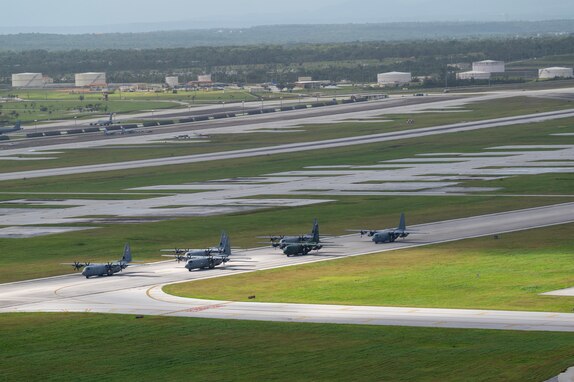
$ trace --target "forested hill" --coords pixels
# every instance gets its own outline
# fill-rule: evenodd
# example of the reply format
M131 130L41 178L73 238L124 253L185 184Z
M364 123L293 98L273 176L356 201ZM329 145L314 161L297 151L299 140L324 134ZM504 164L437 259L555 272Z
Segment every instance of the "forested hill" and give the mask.
M446 39L474 37L505 37L574 34L574 20L555 20L549 21L515 22L454 22L408 23L317 25L280 25L233 29L193 29L195 25L189 24L189 30L139 33L69 34L46 34L32 33L0 35L0 50L9 51L21 51L41 49L51 51L58 51L79 49L87 50L122 49L188 48L202 46L217 46L271 44L328 43L358 42L363 41L388 41L430 39Z

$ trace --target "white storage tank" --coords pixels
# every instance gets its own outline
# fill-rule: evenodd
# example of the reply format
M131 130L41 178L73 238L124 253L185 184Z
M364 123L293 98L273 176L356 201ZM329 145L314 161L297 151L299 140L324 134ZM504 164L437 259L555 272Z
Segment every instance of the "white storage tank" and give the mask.
M559 67L550 67L548 68L539 69L539 78L542 79L565 78L569 78L573 77L573 68Z
M75 74L75 86L78 87L101 86L107 86L106 79L106 73L102 72L88 72L86 73L79 73Z
M501 73L505 72L505 63L502 61L485 60L483 61L473 62L472 67L472 71L479 72L497 73Z
M179 81L178 76L167 76L165 79L166 84L171 88L177 87L179 85Z
M468 80L472 79L477 80L487 80L491 78L491 73L489 72L473 71L468 71L466 72L461 72L456 74L457 79L462 80Z
M205 74L203 75L198 75L198 79L197 81L201 83L207 83L212 82L212 75L210 74Z
M42 73L17 73L12 75L12 87L17 88L26 88L43 87L44 83Z
M377 75L377 80L378 84L383 85L397 85L410 83L412 79L412 76L410 72L388 72L386 73L381 73Z

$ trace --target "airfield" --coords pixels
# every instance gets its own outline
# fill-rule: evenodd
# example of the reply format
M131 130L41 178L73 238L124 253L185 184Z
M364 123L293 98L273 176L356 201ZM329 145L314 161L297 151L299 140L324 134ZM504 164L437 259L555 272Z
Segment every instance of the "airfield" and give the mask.
M214 270L189 272L172 261L133 266L117 276L86 280L79 274L0 285L0 312L79 312L175 316L249 320L379 325L392 325L461 328L560 331L574 331L574 314L472 310L391 308L375 307L255 303L241 303L225 301L209 301L179 298L162 293L161 287L166 284L218 277L230 276L234 274L283 267L383 251L397 250L468 238L486 236L521 230L574 222L574 203L570 203L449 221L413 226L411 230L421 232L404 241L378 246L366 238L361 239L356 235L345 236L332 239L334 246L310 255L297 257L285 257L281 252L268 247L248 250L241 254L252 259L247 263L239 261Z
M253 177L239 177L187 183L182 178L180 184L149 185L124 191L135 194L152 191L162 196L136 200L114 200L66 199L64 192L58 200L11 200L10 204L25 208L0 208L0 237L27 237L96 227L66 228L63 223L98 223L97 219L85 218L94 215L104 215L121 219L159 219L171 217L198 216L244 212L275 207L298 207L330 202L329 196L346 195L464 195L495 191L495 188L461 186L467 180L497 180L518 175L537 175L551 173L570 173L574 171L574 145L502 145L489 147L479 152L419 153L414 157L375 162L363 166L349 165L343 161L327 166L315 166L311 163L302 170L259 174ZM317 124L335 124L347 122L386 123L384 114L436 112L441 113L456 112L467 104L522 96L569 100L572 88L531 91L505 91L474 95L466 94L384 99L361 104L346 104L324 108L290 111L265 115L253 115L227 120L182 124L155 130L151 134L105 137L100 134L11 141L0 143L0 161L23 161L48 163L59 156L61 151L135 146L165 143L184 133L193 138L185 144L209 141L209 135L244 134L277 134L277 144L250 149L219 151L183 156L87 165L68 165L29 171L10 171L0 173L0 181L21 180L150 168L245 158L263 158L273 155L309 152L478 130L564 119L574 117L574 109L531 113L524 115L451 124L342 138L281 144L281 134ZM302 195L325 196L325 200L301 198ZM35 227L39 225L62 225L58 227ZM171 116L174 111L165 111L166 115ZM287 198L268 197L282 195Z
M519 175L533 175L574 172L574 145L499 145L474 153L418 153L416 157L397 159L356 166L343 162L326 166L307 165L303 170L259 174L253 177L239 177L190 183L153 185L124 190L131 193L153 192L160 196L136 200L104 200L75 198L66 200L64 192L58 200L13 199L10 204L25 208L0 208L0 237L15 238L92 229L97 226L69 227L66 223L100 223L104 221L150 221L178 217L222 215L280 207L300 207L332 202L332 196L373 195L423 195L438 196L479 194L498 190L494 188L461 186L467 180L497 180ZM527 95L534 97L568 97L572 89L526 92L501 92L473 97L447 96L442 95L425 97L391 99L370 102L366 104L330 106L332 111L301 110L238 118L236 123L231 121L187 124L145 135L130 135L108 139L100 134L90 137L67 137L0 144L0 160L41 162L56 158L64 150L92 149L157 144L173 138L175 134L185 133L191 136L199 130L203 134L248 134L277 133L277 140L281 142L281 134L307 125L356 121L384 121L380 113L418 113L431 110L439 113L455 110L468 103ZM574 108L556 111L533 113L526 115L459 123L342 138L275 145L264 147L140 160L0 173L0 181L22 180L170 166L247 158L263 158L274 155L316 151L479 130L564 119L574 117ZM59 226L41 228L38 224ZM302 196L319 196L324 198L306 198ZM107 218L89 218L103 215Z
M413 149L409 155L372 157L358 164L348 156L333 156L328 163L315 163L312 155L400 142L404 145L424 139L485 132L570 121L574 116L574 109L569 104L574 88L531 91L497 91L474 94L440 94L421 97L395 97L358 104L348 104L181 124L152 129L147 133L109 136L98 134L15 140L0 143L0 163L29 165L31 169L0 171L0 185L12 185L2 193L5 202L0 204L0 241L43 240L57 238L88 242L101 231L109 232L116 226L133 233L139 226L198 219L234 216L238 220L269 211L312 211L353 198L372 198L375 202L387 198L432 198L437 201L453 198L500 198L504 201L487 212L466 212L463 207L451 218L455 205L444 214L417 221L406 208L407 228L417 233L395 243L376 245L367 236L339 235L325 239L333 244L307 256L287 257L270 246L243 249L240 254L252 260L231 262L215 269L189 272L175 261L151 261L147 252L144 264L134 264L115 276L87 279L76 273L0 284L0 313L97 313L144 317L150 316L291 323L342 324L352 326L481 329L503 331L574 333L574 313L547 311L472 309L259 302L256 295L248 302L184 298L167 294L162 288L168 285L249 274L255 272L375 254L384 255L477 237L490 242L508 233L554 227L574 222L574 203L570 192L554 193L535 188L531 193L508 193L505 188L517 177L567 176L574 173L573 129L548 134L553 143L526 141L522 143L495 139L484 147L460 150L453 144L438 151ZM206 180L182 177L148 181L113 192L95 186L88 191L19 190L14 185L66 183L85 176L123 176L131 171L149 171L188 165L211 166L222 169ZM193 146L200 144L206 151L110 162L96 156L88 164L62 163L49 165L67 153L84 150L121 150L138 147L144 150L168 145ZM464 121L465 107L478 102L499 102L518 97L564 101L564 106L552 111L528 110L518 115ZM378 123L383 128L394 115L408 115L416 124L386 131L290 142L284 139L289 133L312 130L313 126ZM307 155L305 165L282 166L280 170L260 170L252 164L249 174L229 175L226 167L241 160L272 162L274 158L298 154ZM238 149L209 149L209 143L222 136L272 136L271 143ZM418 115L461 114L459 122L424 126ZM573 284L543 292L539 295L574 296ZM382 215L389 219L388 204L374 205L370 223ZM228 231L233 243L241 240L231 227L219 227ZM306 231L311 221L300 218L297 230ZM123 242L117 242L118 251L106 254L106 259L115 260ZM135 261L139 261L137 242L131 242ZM178 142L174 137L187 135L191 138ZM358 228L356 219L345 228ZM319 213L319 224L329 224ZM258 234L269 234L266 226ZM165 111L166 119L175 112Z

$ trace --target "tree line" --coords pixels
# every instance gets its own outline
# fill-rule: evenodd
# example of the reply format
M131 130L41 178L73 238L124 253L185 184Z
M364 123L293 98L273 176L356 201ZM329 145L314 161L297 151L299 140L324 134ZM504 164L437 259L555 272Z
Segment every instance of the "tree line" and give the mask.
M293 82L300 76L311 76L315 78L336 81L345 79L355 82L373 82L378 72L393 71L408 71L416 75L428 75L443 76L448 64L488 59L501 60L508 62L531 58L574 53L574 35L548 37L430 40L390 42L366 42L286 45L266 45L153 49L137 49L77 50L53 52L45 50L13 51L0 52L0 82L9 85L11 73L28 72L39 72L52 77L57 82L72 82L74 73L93 71L107 72L108 82L163 82L165 75L176 74L184 81L196 79L197 74L212 73L216 81L224 82L254 83L271 81L278 82Z

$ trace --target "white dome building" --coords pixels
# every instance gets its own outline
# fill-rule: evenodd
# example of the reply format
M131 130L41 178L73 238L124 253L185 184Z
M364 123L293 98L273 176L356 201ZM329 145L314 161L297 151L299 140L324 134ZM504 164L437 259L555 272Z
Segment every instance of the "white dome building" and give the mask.
M483 61L473 62L472 67L472 71L477 72L500 73L505 72L505 63L501 61L485 60Z
M79 73L75 74L75 86L78 87L101 86L107 86L106 79L106 73L102 72L89 72L85 73Z
M574 77L573 72L573 68L559 67L551 67L547 68L539 69L539 79L543 79L564 78L569 78Z
M410 83L412 80L412 76L410 72L388 72L386 73L381 73L377 75L377 80L378 84L383 85L397 85Z
M17 88L38 88L44 86L44 82L43 78L42 73L17 73L12 75L12 87Z

